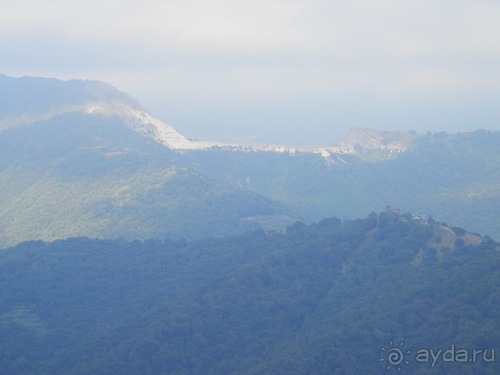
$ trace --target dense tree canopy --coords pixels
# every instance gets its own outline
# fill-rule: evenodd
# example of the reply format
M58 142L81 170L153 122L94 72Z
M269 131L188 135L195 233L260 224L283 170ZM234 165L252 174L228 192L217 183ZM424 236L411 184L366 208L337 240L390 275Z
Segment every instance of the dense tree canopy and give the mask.
M254 231L237 237L192 241L151 240L134 242L74 238L52 242L30 241L0 252L0 373L13 374L382 374L388 366L387 350L403 342L406 353L405 373L428 374L432 363L417 363L415 355L420 348L447 349L451 347L473 349L499 349L500 255L497 242L467 232L412 220L411 215L383 221L385 215L372 214L365 219L348 221L331 218L310 225L296 223L283 232ZM497 374L499 362L489 363L489 354L472 363L436 361L433 374Z

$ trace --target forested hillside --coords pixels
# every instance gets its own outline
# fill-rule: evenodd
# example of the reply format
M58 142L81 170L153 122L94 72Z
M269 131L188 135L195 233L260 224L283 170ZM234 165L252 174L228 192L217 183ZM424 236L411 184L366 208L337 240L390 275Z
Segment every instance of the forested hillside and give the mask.
M378 131L371 129L354 129L340 145L329 145L305 147L262 145L232 146L190 141L166 124L152 116L131 97L104 83L95 81L62 81L34 77L12 78L0 75L0 247L11 246L21 241L42 239L46 241L83 236L112 239L185 238L194 239L232 235L259 228L279 229L298 220L313 222L332 215L352 219L390 204L405 211L425 213L455 225L499 239L498 213L500 209L500 132L483 130L457 134Z
M328 161L316 154L245 153L217 151L191 152L182 157L186 163L226 181L239 184L244 188L252 190L288 207L305 221L316 221L333 214L339 217L355 218L389 204L410 212L419 212L438 217L451 224L466 227L470 230L487 234L496 239L500 238L500 228L497 223L500 210L500 132L479 130L471 133L448 134L444 133L431 133L414 137L414 141L407 151L399 153L363 150L351 155L332 155Z
M500 274L499 244L490 239L416 215L400 215L393 209L356 220L325 219L310 225L298 222L283 232L254 231L237 237L191 241L152 240L132 242L75 238L47 243L39 241L26 242L0 252L0 373L11 374L367 374L379 374L399 368L409 374L498 374L498 362L491 361L492 349L498 356L500 319L498 309ZM457 348L489 351L467 364L460 360L427 362L414 356L422 348L448 350L452 345ZM404 362L389 362L388 349L404 348Z
M231 235L260 227L258 217L262 216L273 226L282 226L294 221L288 216L296 217L289 209L256 192L243 189L237 184L221 180L178 161L181 154L173 149L192 145L171 127L150 115L130 96L102 82L77 80L65 81L34 77L12 78L0 75L0 246L8 246L24 240L40 239L49 240L77 236L135 239L178 237L195 238Z

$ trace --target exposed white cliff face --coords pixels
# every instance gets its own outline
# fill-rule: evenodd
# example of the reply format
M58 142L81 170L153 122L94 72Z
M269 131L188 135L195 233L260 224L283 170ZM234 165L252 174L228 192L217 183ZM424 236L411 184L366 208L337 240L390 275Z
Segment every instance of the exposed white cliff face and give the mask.
M204 144L190 141L180 134L173 128L139 108L121 103L91 103L86 105L84 112L90 114L96 114L108 116L117 116L123 119L130 128L142 135L149 137L171 149L178 150L196 150L209 148L208 144Z
M342 162L341 155L370 153L390 155L408 150L412 143L418 136L412 133L383 131L359 128L352 129L343 141L335 145L295 146L267 143L244 144L189 140L179 133L174 128L148 113L135 99L104 82L75 80L67 81L34 77L12 78L0 75L2 83L0 93L2 97L0 108L0 132L12 128L45 122L53 118L71 113L118 117L124 126L173 150L190 150L219 149L227 151L262 152L269 152L293 155L297 153L315 153L320 155L329 163Z
M348 132L346 139L336 145L326 148L333 153L340 154L354 154L360 149L372 151L380 150L399 153L402 152L407 151L412 142L415 137L409 133L397 131L385 131L363 128L353 128Z
M288 153L292 155L296 153L313 153L320 154L328 163L345 162L339 155L356 154L361 150L372 151L386 151L392 153L400 153L408 150L415 136L406 132L393 132L362 128L355 128L350 131L345 140L336 145L319 147L303 146L293 146L269 144L231 144L216 142L201 141L197 142L188 140L172 127L152 116L139 106L117 102L115 103L98 102L85 105L84 113L95 114L109 116L117 116L123 119L126 125L140 134L153 139L157 142L173 150L200 150L214 148L220 148L228 151L267 152Z

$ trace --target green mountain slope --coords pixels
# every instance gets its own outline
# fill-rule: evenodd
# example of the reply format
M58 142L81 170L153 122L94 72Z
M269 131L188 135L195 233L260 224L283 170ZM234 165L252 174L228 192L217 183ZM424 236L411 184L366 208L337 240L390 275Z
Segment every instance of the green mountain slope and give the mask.
M11 78L0 75L0 245L5 246L32 239L52 240L72 236L84 236L104 238L146 238L222 236L256 228L283 228L297 219L314 221L330 215L353 218L389 205L411 212L419 212L439 217L446 222L499 238L498 215L500 208L500 131L479 131L452 135L443 133L423 135L362 129L353 130L346 141L323 150L283 148L277 153L274 146L249 148L226 146L204 149L205 145L187 140L172 128L151 116L132 98L104 83L92 81L62 81L40 78Z
M123 106L136 104L124 94L99 82L71 81L65 84L58 81L30 79L28 87L38 88L42 103L37 107L35 98L29 95L21 101L23 90L18 94L19 106L3 113L4 127L0 129L0 245L12 244L23 240L36 239L51 240L73 236L132 239L136 238L195 237L220 236L238 233L260 227L259 221L250 219L261 216L276 217L278 221L290 222L289 210L260 194L246 190L234 183L225 182L178 162L180 155L149 136L147 128L136 129L143 124L120 114ZM102 105L117 106L117 113L89 113L75 104L94 103L99 100ZM52 93L54 97L47 102L62 111L50 111L44 98ZM4 86L0 94L9 96ZM67 106L74 99L75 106ZM174 132L173 141L179 141ZM15 113L14 118L5 113Z
M106 103L117 102L135 107L140 107L139 103L126 94L103 82L78 80L62 81L56 79L32 77L13 78L0 74L0 131L5 129L46 120L60 114L81 110L87 103Z
M220 151L191 152L184 157L193 165L231 183L236 183L286 205L306 219L313 221L332 214L337 216L353 218L362 215L368 210L374 211L386 205L398 206L402 211L419 212L438 217L451 224L467 227L472 230L500 238L500 229L497 223L500 210L500 132L479 130L471 133L450 134L442 133L415 136L411 146L406 152L394 153L377 150L363 150L353 155L337 155L334 164L317 154L297 153L293 155L267 152L231 153ZM377 160L371 162L369 155L375 155Z
M105 241L76 238L52 243L28 242L0 252L0 359L0 373L126 374L379 374L387 372L388 351L393 345L404 344L406 362L400 363L406 374L498 374L498 362L491 362L492 349L498 352L500 343L496 334L500 324L498 312L499 288L499 244L463 230L414 220L408 215L381 213L361 220L347 221L331 218L312 225L294 224L284 233L253 232L233 238L186 241ZM487 350L486 355L470 363L444 361L442 356L433 366L415 355L421 349L447 350L452 346L469 350Z

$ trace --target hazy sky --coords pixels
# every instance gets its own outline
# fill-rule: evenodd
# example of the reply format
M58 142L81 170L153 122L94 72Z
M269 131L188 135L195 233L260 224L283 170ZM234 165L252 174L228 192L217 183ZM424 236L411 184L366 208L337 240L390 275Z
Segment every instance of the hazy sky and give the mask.
M188 137L211 140L254 141L303 144L329 144L339 141L351 127L455 132L480 128L500 129L500 1L496 0L365 0L208 0L204 1L190 0L92 0L78 1L0 0L0 73L15 76L45 76L63 79L78 78L103 80L135 97L149 110Z

